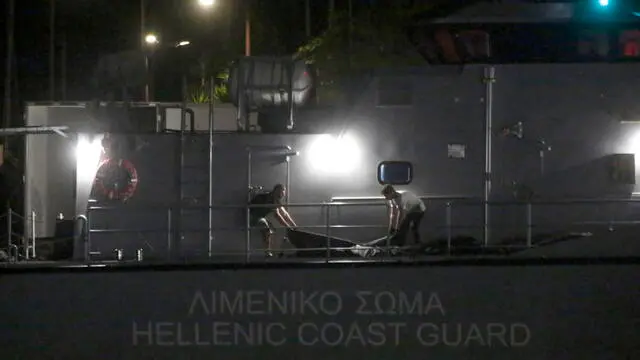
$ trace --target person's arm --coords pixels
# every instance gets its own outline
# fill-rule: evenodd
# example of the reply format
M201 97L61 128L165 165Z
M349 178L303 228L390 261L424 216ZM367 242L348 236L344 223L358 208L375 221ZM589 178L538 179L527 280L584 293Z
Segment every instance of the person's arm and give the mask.
M296 223L294 221L291 216L288 212L284 207L281 206L276 209L276 212L277 216L283 225L289 227L297 227Z
M394 229L398 230L400 223L400 219L402 219L404 215L404 209L403 209L398 206L396 209L396 214L395 218Z
M389 230L388 228L389 233L391 233L395 230L397 229L398 210L399 210L397 206L393 202L389 202Z
M284 227L290 227L286 220L282 215L280 211L280 207L275 210L275 216L279 223Z

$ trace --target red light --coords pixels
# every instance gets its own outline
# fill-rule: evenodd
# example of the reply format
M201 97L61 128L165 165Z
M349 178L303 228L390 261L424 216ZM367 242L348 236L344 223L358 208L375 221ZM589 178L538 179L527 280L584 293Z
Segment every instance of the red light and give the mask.
M636 57L640 56L640 31L634 30L623 31L620 37L620 42L622 46L622 52L624 56L629 57Z
M624 45L624 56L632 57L636 57L640 56L640 47L637 42L633 41L629 41L631 42L626 42Z

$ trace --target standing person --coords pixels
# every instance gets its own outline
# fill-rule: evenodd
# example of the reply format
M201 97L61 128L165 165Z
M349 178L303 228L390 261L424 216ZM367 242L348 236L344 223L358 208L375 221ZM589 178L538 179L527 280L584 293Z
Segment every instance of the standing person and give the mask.
M273 217L283 226L289 228L298 227L289 213L283 206L282 201L286 195L286 190L285 186L281 184L276 184L271 192L256 195L251 201L251 205L274 205L272 206L256 207L250 209L251 221L254 225L259 227L266 249L266 254L269 258L273 256L272 249L272 239L275 232L275 227L271 219Z
M406 241L406 237L409 231L413 234L415 245L420 244L420 236L419 232L420 224L426 210L424 202L416 195L408 191L398 192L392 185L386 185L383 189L381 193L389 203L389 235L395 234L399 246L404 246Z

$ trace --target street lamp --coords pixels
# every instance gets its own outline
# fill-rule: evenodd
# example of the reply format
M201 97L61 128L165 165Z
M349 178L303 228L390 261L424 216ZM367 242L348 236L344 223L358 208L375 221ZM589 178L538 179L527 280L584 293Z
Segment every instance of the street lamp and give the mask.
M199 5L203 7L213 7L211 6L215 5L216 0L199 0Z
M251 22L249 14L249 9L246 9L244 29L245 45L245 56L251 56ZM203 8L212 8L216 4L216 0L198 0L198 4Z
M149 55L145 53L145 78L146 76L144 92L145 98L145 102L150 102L150 95L149 72ZM159 43L158 37L154 34L149 32L144 38L144 44L148 46L154 46Z
M154 34L147 34L144 39L146 44L149 45L154 45L158 43L159 41L156 35Z

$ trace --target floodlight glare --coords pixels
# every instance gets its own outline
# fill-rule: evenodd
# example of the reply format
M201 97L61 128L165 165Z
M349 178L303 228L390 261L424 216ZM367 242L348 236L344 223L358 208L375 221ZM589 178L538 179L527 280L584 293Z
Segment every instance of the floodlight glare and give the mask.
M213 7L211 6L215 5L215 0L199 0L199 5L203 7Z
M103 149L101 136L97 136L92 138L86 135L79 135L76 150L76 158L77 164L76 168L78 179L82 179L88 181L93 181L98 168Z
M314 140L307 151L309 164L313 171L325 174L343 174L348 173L358 168L361 156L361 150L358 143L354 137L347 135L341 136L323 135Z
M154 34L147 34L145 38L145 42L150 45L156 44L158 43L158 39L156 35Z

